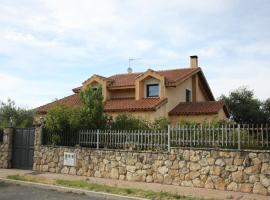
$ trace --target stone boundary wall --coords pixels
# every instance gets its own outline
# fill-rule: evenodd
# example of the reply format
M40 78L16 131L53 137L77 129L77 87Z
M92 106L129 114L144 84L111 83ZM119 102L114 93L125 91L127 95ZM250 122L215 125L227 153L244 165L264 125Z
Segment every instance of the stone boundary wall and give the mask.
M13 128L4 128L3 141L4 142L0 143L0 168L9 168L11 167L12 151L12 140Z
M151 182L157 183L178 185L192 187L199 187L222 190L226 190L256 193L266 195L270 195L270 151L252 151L214 150L176 149L172 149L170 153L140 152L117 150L99 150L76 147L62 147L40 146L35 149L34 164L33 169L38 171L77 175L82 175L92 177L97 177L108 178L132 181ZM64 152L71 152L76 153L77 158L76 167L68 167L63 165L64 156Z

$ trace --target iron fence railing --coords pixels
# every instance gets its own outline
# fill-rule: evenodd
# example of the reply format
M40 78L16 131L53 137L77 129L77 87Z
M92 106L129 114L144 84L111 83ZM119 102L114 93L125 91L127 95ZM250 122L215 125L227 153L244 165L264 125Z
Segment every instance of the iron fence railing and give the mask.
M266 125L257 125L233 124L216 126L209 124L210 125L189 126L185 125L172 128L171 131L171 146L183 146L192 147L219 148L242 149L269 149L270 145L270 138L269 134L270 132L270 128Z
M79 145L85 147L97 148L116 149L127 149L148 150L163 150L167 149L168 141L168 135L167 131L161 130L143 130L145 131L139 130L89 130L85 131L80 131L79 136L80 134L79 141Z
M270 127L267 125L245 125L233 124L216 126L209 124L207 125L184 125L172 127L168 126L168 130L84 130L77 132L67 132L60 134L51 134L45 133L44 136L43 144L53 144L67 146L73 146L78 145L84 147L94 148L117 149L156 150L170 150L171 147L189 147L202 148L241 149L270 149Z
M0 130L0 143L3 143L4 131L1 127Z
M43 129L42 132L42 144L45 145L49 145L66 146L74 146L78 144L79 144L79 133L76 131L67 131L59 133L53 133L49 132L45 129Z

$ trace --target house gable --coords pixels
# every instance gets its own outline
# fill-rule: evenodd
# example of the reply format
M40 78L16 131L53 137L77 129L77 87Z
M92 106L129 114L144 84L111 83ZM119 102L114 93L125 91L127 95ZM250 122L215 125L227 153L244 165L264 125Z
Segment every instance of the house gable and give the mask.
M89 86L95 87L99 85L100 86L102 87L102 94L104 98L104 102L105 101L107 100L109 95L108 96L107 87L107 82L106 78L98 75L94 75L82 83L83 85L81 89L82 91L86 89Z
M146 85L147 81L152 80L156 80L156 84L157 82L159 85L159 98L163 99L164 97L165 99L165 78L153 70L152 69L148 69L144 74L142 74L136 78L135 83L135 99L137 100L142 99L146 97Z

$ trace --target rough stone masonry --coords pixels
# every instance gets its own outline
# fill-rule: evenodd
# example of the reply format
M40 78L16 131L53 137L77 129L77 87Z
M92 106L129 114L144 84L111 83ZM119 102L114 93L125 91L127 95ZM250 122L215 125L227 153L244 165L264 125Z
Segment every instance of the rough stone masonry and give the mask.
M11 167L12 145L12 133L13 129L11 128L5 128L4 130L3 137L3 141L4 142L0 143L0 168L9 168Z
M215 150L172 149L170 153L163 152L139 152L119 150L99 150L76 147L62 147L40 146L35 150L34 163L34 170L46 172L50 172L68 174L117 179L131 181L152 182L157 183L178 185L192 187L199 187L223 190L250 192L266 195L270 195L270 151L249 151ZM75 167L63 166L64 156L64 152L75 152L77 157Z

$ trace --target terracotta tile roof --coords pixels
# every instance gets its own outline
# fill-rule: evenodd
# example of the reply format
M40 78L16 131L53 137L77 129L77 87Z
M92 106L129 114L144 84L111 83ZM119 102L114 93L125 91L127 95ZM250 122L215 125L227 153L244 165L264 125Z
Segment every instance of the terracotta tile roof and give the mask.
M114 112L133 111L154 111L158 108L166 103L167 103L167 99L153 98L149 98L145 99L137 100L131 99L126 99L110 100L105 102L105 111L108 112Z
M112 81L110 85L110 87L116 87L131 86L135 86L135 81L136 77L137 77L143 73L131 73L129 74L118 74L108 77Z
M146 99L139 100L129 99L121 99L109 100L105 102L105 107L104 105L105 112L126 111L153 111L155 110L164 104L167 103L167 99L153 98L150 98ZM78 94L74 94L64 98L42 106L35 109L36 113L41 114L46 114L48 110L58 105L64 105L70 107L81 106L80 95Z
M192 115L211 114L217 114L219 110L224 109L224 110L227 116L228 114L227 109L223 101L208 101L206 102L187 103L185 102L180 103L174 108L169 112L169 115Z
M135 73L117 74L106 78L98 75L93 75L100 77L104 80L105 80L109 81L108 86L108 88L121 87L135 87L135 82L136 78L145 73L143 72L138 72L140 73ZM178 69L154 71L160 75L165 77L166 83L165 83L167 86L172 85L178 81L184 80L186 78L190 75L201 70L200 68L180 68ZM82 87L78 87L73 89L74 93L78 93L81 88ZM90 79L87 79L84 83L88 80Z
M183 68L181 69L167 70L161 71L157 71L157 73L165 77L166 81L166 84L173 83L180 81L188 77L195 72L202 70L199 68Z
M80 94L74 94L63 98L47 104L39 107L34 110L39 114L46 114L48 110L58 105L64 105L70 107L80 106L81 105L80 98Z
M181 68L177 69L167 70L158 71L154 71L160 75L165 77L166 83L167 84L176 82L187 77L194 72L200 70L200 68ZM142 72L140 73L122 74L118 74L108 77L108 79L112 80L110 87L118 87L131 86L135 86L135 79L141 75L145 73Z

